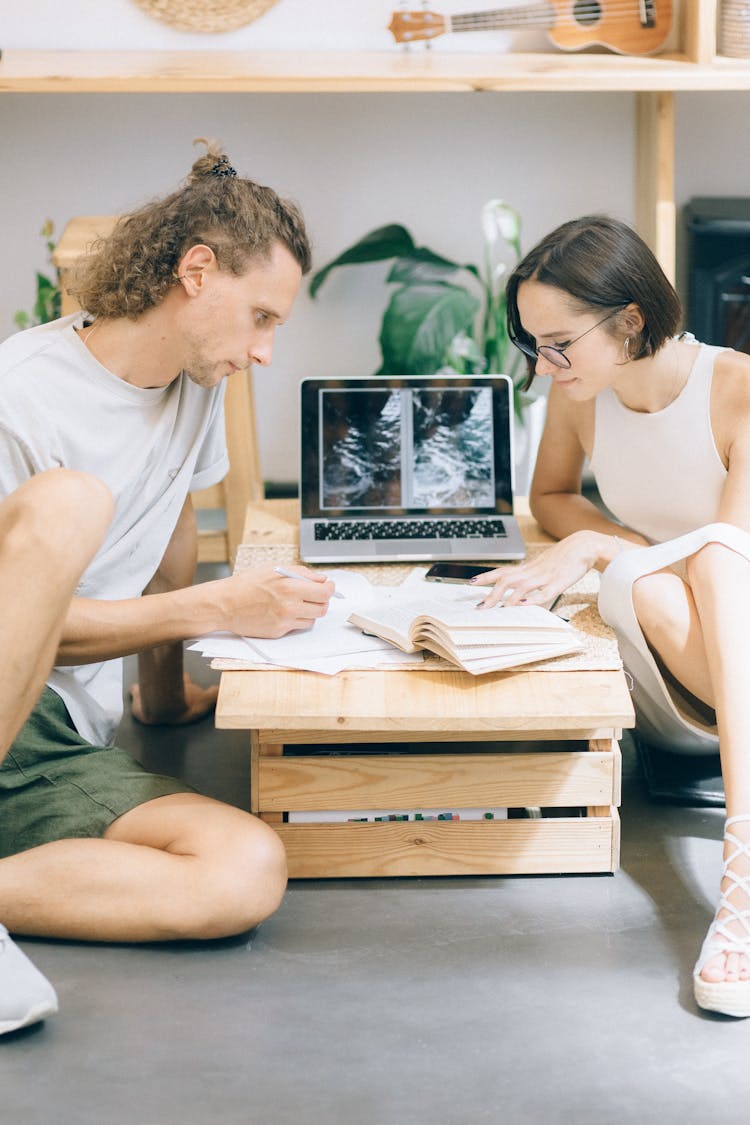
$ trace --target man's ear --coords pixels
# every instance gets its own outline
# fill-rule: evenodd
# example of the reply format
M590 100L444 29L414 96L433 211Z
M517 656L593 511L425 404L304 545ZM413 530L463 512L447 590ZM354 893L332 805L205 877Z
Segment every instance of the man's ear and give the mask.
M182 256L175 273L175 278L183 283L183 287L188 295L196 295L202 290L204 273L219 268L214 251L208 246L204 244L195 244Z

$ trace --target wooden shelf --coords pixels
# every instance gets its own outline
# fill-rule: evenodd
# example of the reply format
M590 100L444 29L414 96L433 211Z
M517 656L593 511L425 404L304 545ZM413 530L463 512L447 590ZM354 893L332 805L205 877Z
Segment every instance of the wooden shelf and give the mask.
M733 91L750 90L750 67L747 60L712 56L706 61L694 61L685 54L640 58L601 53L492 54L384 51L372 52L321 51L301 53L297 51L55 51L7 49L0 60L0 92L47 93L304 92L467 92L471 91L564 92L608 91L625 92Z

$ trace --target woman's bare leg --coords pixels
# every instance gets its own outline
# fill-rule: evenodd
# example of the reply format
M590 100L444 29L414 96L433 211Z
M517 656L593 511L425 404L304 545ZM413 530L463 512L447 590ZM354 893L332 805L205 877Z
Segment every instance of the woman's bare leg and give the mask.
M716 711L728 818L750 813L750 561L719 543L709 543L687 561L688 584L667 571L643 577L634 584L633 595L635 609L647 640L677 680ZM743 954L731 953L709 959L700 973L706 981L750 979L750 959ZM741 840L750 838L750 823L734 824L732 831ZM738 875L750 874L750 866L742 855L732 865ZM750 909L750 902L743 902L738 891L732 898L738 909ZM725 843L725 859L730 849Z

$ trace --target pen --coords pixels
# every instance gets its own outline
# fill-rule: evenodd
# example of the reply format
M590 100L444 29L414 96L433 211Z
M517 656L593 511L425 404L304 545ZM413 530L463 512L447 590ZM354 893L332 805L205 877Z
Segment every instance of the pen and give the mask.
M274 567L275 572L287 578L298 579L313 582L314 579L306 575L300 575L280 566ZM346 596L335 590L332 596L342 599Z

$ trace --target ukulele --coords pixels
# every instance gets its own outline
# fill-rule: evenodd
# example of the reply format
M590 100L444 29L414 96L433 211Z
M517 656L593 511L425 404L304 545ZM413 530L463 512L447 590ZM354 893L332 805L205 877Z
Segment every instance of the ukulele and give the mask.
M549 0L518 7L444 16L428 11L394 11L389 29L398 43L428 40L446 33L504 29L544 28L555 45L564 50L573 51L596 44L623 54L645 55L660 50L669 35L672 19L672 0Z

